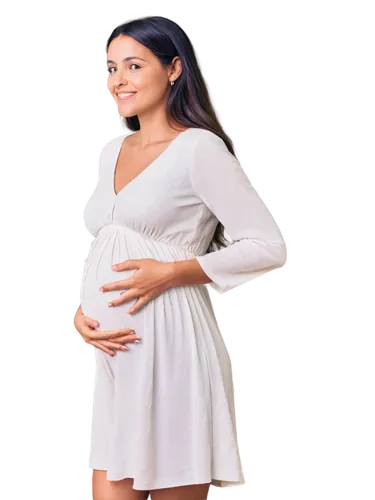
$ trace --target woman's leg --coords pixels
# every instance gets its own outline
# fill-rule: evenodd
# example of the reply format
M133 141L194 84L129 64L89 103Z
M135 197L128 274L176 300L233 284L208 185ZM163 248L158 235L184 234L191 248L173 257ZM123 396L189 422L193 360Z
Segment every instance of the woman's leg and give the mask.
M147 500L149 496L149 491L135 490L132 488L133 484L133 478L127 478L117 481L110 481L106 479L106 471L93 469L92 482L92 488L93 500Z
M209 489L211 483L207 483L203 484L196 484L192 485L175 487L153 490L150 491L151 495L151 500L206 500L208 495Z

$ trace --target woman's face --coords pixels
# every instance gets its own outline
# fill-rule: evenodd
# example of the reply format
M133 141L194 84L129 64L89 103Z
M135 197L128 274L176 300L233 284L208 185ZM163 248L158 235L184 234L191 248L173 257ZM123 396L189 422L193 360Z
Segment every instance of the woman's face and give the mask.
M178 56L172 61L172 66L166 67L162 66L158 58L147 48L129 36L120 35L111 42L107 54L107 62L109 74L108 79L108 87L117 104L119 113L123 117L129 117L151 111L165 101L169 91L170 79L174 81L179 73L180 63ZM129 97L121 94L131 93Z

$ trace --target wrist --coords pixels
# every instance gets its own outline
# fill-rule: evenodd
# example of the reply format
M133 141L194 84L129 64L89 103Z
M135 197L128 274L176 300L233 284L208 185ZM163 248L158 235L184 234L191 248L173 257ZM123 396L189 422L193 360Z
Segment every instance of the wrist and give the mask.
M166 275L165 284L168 288L177 286L178 284L180 273L180 268L178 265L179 261L175 261L173 262L169 262L165 263L166 267Z
M207 277L203 271L199 263L196 258L192 258L194 259L180 260L166 263L167 267L166 282L167 287L173 287L189 285L193 285L202 284L207 282Z

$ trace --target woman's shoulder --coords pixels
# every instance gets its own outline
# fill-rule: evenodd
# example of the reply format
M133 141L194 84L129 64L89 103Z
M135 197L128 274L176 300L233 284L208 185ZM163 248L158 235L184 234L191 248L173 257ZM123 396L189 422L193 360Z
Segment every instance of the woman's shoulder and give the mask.
M194 134L194 146L197 151L207 152L218 151L224 152L229 151L223 139L216 133L208 129L202 128L196 128Z
M203 140L214 142L224 142L222 138L215 132L208 129L202 128L195 128L196 133L197 137L201 138Z

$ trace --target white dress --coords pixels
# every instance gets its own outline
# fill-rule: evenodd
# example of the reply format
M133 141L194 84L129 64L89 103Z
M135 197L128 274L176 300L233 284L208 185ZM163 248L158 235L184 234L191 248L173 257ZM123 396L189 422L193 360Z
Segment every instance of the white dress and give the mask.
M253 187L237 159L230 153L222 139L212 132L201 128L189 128L180 133L156 159L116 195L114 189L114 170L123 141L129 134L119 136L106 143L100 154L98 183L84 210L84 222L89 232L95 237L85 262L80 295L83 313L99 321L99 330L133 327L142 338L139 344L127 343L129 351L116 351L116 357L95 348L96 366L89 468L107 470L107 480L134 478L133 489L147 490L203 483L221 487L241 485L245 483L237 440L231 362L216 320L206 285L177 286L168 289L131 316L126 313L137 299L112 308L107 304L122 292L99 292L100 285L130 277L136 270L114 272L111 265L130 259L152 258L164 262L196 258L211 281L208 285L221 294L276 268L283 266L286 260L286 245L277 224ZM206 253L219 219L234 243L214 252Z

